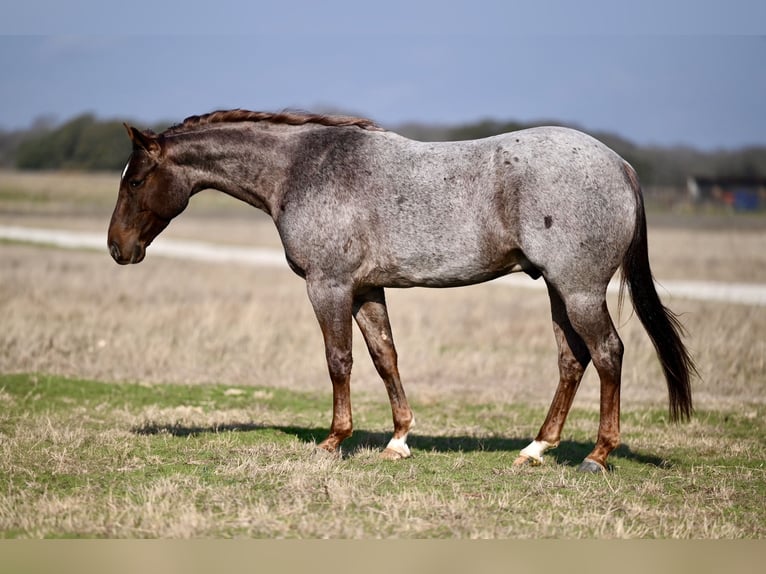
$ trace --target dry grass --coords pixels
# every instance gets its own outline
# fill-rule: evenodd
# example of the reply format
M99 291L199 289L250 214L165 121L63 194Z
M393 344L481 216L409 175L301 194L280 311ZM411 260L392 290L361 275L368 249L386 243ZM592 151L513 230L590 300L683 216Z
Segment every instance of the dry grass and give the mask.
M243 387L238 394L211 387L160 386L155 388L34 378L5 380L4 414L0 419L0 532L7 536L149 537L180 538L219 536L334 538L398 537L519 538L743 538L764 536L763 440L740 435L749 426L746 418L731 414L732 422L713 414L698 418L689 436L655 441L650 429L664 426L653 412L650 422L628 417L630 449L619 449L613 458L618 470L605 477L576 474L565 457L584 449L582 430L571 430L560 457L539 468L511 469L513 439L497 438L498 412L486 404L482 414L461 412L451 420L455 447L445 441L443 430L417 447L415 458L395 464L378 459L377 445L359 441L339 460L316 450L310 437L318 420L309 396L271 390L271 397L260 394L258 409ZM361 404L362 427L380 427L384 411ZM504 410L523 428L538 414L517 407ZM665 455L675 462L664 462L642 453L649 451ZM436 417L444 405L420 406ZM726 450L739 443L742 450ZM753 418L760 433L764 426Z
M657 414L665 408L666 392L651 343L626 307L618 323L626 348L623 390L625 440L632 448L661 457L678 449L716 460L724 447L731 455L725 466L693 465L680 472L654 467L640 471L640 481L620 472L603 479L577 476L564 464L505 475L517 445L512 441L486 459L483 452L437 451L397 466L379 464L372 449L361 447L343 462L317 458L309 441L243 443L234 435L183 445L176 436L137 436L131 429L148 423L211 427L240 421L323 428L329 425L330 390L321 339L302 281L287 271L152 258L135 267L117 267L106 253L76 252L0 242L0 373L39 372L112 382L258 387L241 408L197 408L180 402L127 407L103 404L105 412L76 410L40 416L16 419L13 434L0 434L0 473L27 473L26 486L0 496L0 527L8 533L34 537L59 535L180 537L232 535L324 537L397 536L524 537L528 536L663 537L714 538L764 536L762 515L743 512L734 520L731 507L747 507L746 497L764 508L763 469L734 463L762 450L764 435L730 437L716 433L717 419L693 423L670 433ZM464 289L391 291L388 299L405 387L419 409L417 434L438 441L451 437L532 436L558 379L546 294L489 284ZM746 423L761 412L766 390L766 312L765 308L667 299L666 303L682 315L702 378L695 386L696 405L704 411L734 413ZM31 175L0 172L0 222L105 231L115 192L116 176ZM650 252L657 277L766 282L766 252L761 231L650 228ZM279 244L271 223L250 208L212 194L201 198L166 233L170 236L269 246ZM357 335L352 390L361 426L375 409L368 430L387 432L386 395ZM590 368L565 431L585 444L594 437L599 384ZM272 388L311 393L317 405L302 412L260 409ZM165 440L165 448L182 449L187 471L163 475L164 456L151 454ZM80 471L92 474L76 480L77 488L47 489L39 473L75 478ZM124 475L147 470L124 491L110 492L101 477ZM433 489L445 467L458 473ZM19 400L0 390L0 405ZM22 457L23 452L34 452L37 462ZM409 476L419 488L405 488Z
M766 283L766 230L737 229L736 219L732 219L729 226L719 229L693 229L649 228L649 246L653 272L660 281L664 279L692 279L713 281L755 283ZM722 216L725 220L732 216Z
M4 323L0 336L0 372L44 372L98 379L161 382L247 384L329 391L321 337L301 280L286 271L168 260L150 257L138 267L116 267L106 253L82 253L20 245L4 245L0 248L4 277L0 287L0 310ZM390 292L389 303L405 386L413 398L424 400L445 395L486 401L544 403L550 399L557 380L556 356L546 294L492 285L445 291L413 290ZM760 308L678 300L670 303L682 316L703 378L695 388L698 405L732 404L741 401L763 401L766 380L766 312ZM624 310L619 327L627 348L623 382L625 403L664 405L666 393L654 351L637 319ZM355 340L354 392L369 392L385 402L385 394L358 335ZM598 384L590 371L577 400L580 406L596 404Z

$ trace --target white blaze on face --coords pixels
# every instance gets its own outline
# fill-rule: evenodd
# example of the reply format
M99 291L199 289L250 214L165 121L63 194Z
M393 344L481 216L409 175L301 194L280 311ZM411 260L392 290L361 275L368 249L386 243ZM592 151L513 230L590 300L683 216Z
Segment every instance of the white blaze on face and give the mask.
M124 180L126 174L128 169L129 164L130 166L130 161L128 161L128 162L125 166L122 172L121 179L120 181Z

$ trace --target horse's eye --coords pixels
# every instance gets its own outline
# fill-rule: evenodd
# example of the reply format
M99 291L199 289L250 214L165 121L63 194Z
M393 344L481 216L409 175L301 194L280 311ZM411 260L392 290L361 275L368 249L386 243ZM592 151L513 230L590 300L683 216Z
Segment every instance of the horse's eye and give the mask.
M133 179L129 181L129 184L132 189L136 189L142 185L143 184L143 180Z

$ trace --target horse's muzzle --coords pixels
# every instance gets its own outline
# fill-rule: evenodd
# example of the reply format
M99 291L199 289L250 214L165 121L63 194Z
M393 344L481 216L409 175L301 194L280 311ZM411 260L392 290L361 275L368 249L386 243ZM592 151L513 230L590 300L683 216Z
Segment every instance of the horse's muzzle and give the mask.
M140 243L136 243L131 251L129 255L123 253L118 244L114 241L109 243L109 251L112 257L118 264L123 265L139 263L145 258L145 247Z

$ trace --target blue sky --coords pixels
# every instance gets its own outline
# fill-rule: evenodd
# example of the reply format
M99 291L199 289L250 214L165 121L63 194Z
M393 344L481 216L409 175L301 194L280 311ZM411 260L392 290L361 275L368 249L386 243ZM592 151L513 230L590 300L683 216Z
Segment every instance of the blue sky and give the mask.
M359 2L297 0L267 3L221 0L212 7L184 9L176 2L109 3L78 0L45 3L26 0L0 26L0 128L25 128L36 118L48 114L62 121L87 110L105 118L132 118L139 122L168 121L221 108L240 107L262 110L336 108L368 116L389 127L408 121L453 124L485 118L566 121L591 131L610 130L641 144L686 145L707 149L766 143L766 3L736 1L707 6L705 2L645 0L637 12L632 3L540 1L532 9L529 2L387 2L385 7Z

